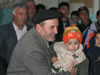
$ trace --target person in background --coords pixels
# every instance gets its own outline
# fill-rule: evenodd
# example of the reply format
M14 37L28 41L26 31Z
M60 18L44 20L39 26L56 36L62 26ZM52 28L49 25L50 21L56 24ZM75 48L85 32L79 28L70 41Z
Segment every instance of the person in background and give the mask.
M64 27L69 26L75 24L72 20L68 18L69 13L70 9L70 6L68 2L62 2L58 4L58 11L61 15L62 19L62 22Z
M26 5L28 9L28 18L31 19L32 19L32 17L36 14L36 10L35 1L33 0L16 0L16 4L17 4L21 3Z
M40 11L46 10L46 9L45 5L41 4L37 4L36 7L36 13L38 13Z
M32 22L32 18L34 18L34 16L36 13L36 8L34 0L24 0L23 3L27 6L28 10L28 14L27 25L30 25L32 28L34 25Z
M80 20L78 11L75 10L71 12L71 17L72 21L76 23L78 27L79 23L79 19Z
M38 12L34 17L33 22L35 25L35 27L34 27L25 35L24 36L18 43L16 46L12 55L12 57L9 64L7 72L7 75L26 75L24 74L29 75L42 75L40 74L45 75L72 75L70 74L74 72L73 63L71 66L70 70L65 72L61 72L56 74L52 73L51 68L51 60L49 50L50 50L49 47L50 47L48 43L49 41L53 42L55 39L55 37L58 32L57 33L57 28L59 24L59 19L58 21L59 15L55 12L47 10L44 11Z
M99 9L96 14L97 22L96 23L96 27L97 31L100 30L100 9Z
M95 44L95 36L97 31L100 30L100 11L99 9L96 13L97 22L94 22L84 31L83 36L83 44L86 51L83 51L86 53L88 49L89 48L94 46Z
M57 69L54 71L58 72L62 71L66 71L67 68L67 71L72 62L76 63L75 64L74 66L77 70L77 74L75 75L88 75L88 64L89 62L85 55L83 51L83 47L81 43L82 41L82 35L80 31L77 27L76 25L74 25L66 27L63 35L63 41L61 42L56 42L54 45L54 49L57 54L57 60L51 59L54 60L53 66Z
M62 2L58 4L58 12L60 15L61 16L59 20L58 33L56 36L56 40L54 41L62 41L62 40L64 29L67 25L68 26L75 24L72 20L68 18L69 10L70 10L70 6L68 2Z
M49 10L53 11L58 12L58 8L56 7L52 7L47 10Z
M21 4L17 4L13 7L12 14L13 18L12 22L9 23L5 25L0 26L0 75L6 75L6 71L11 57L13 51L17 43L26 32L30 29L32 28L26 25L27 19L27 9L26 5Z
M83 6L78 9L79 15L81 22L79 29L80 29L83 34L84 30L90 26L92 22L91 21L89 18L89 11L87 7Z
M90 74L92 72L93 73L93 68L96 63L98 60L99 58L99 62L100 61L99 57L100 59L100 31L99 29L96 33L95 40L95 45L88 49L87 51L87 55L90 60ZM95 75L96 75L96 74L92 74Z

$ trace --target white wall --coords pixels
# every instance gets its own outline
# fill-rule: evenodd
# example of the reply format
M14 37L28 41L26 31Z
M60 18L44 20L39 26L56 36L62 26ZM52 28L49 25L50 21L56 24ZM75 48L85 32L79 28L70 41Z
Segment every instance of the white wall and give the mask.
M51 7L58 7L58 5L59 3L64 1L65 2L69 2L69 0L34 0L36 4L44 4L45 5L47 9Z
M47 9L51 7L57 7L58 3L58 0L34 0L36 4L44 4L45 5Z
M35 4L44 3L42 4L46 5L47 8L52 7L52 6L57 7L58 3L64 1L70 2L69 1L71 0L33 0L37 3ZM20 0L0 0L0 8L3 7L10 7L14 4L19 1L22 1ZM93 12L96 13L99 8L100 10L100 0L92 0L94 1L93 4L94 5L93 8Z
M94 0L94 13L98 12L96 11L100 9L100 0Z

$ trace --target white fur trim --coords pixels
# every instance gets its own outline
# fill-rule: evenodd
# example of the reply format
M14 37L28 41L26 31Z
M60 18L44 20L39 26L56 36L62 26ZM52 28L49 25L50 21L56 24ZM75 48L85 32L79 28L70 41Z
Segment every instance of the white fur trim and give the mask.
M53 64L56 68L61 67L63 67L66 72L68 68L71 64L73 60L75 61L75 65L80 63L86 59L86 57L82 50L83 50L83 45L82 47L81 43L79 48L76 52L72 53L70 50L69 52L63 42L58 42L54 44L54 49L57 54L58 61L57 62ZM73 56L73 54L76 54L78 57L75 59Z

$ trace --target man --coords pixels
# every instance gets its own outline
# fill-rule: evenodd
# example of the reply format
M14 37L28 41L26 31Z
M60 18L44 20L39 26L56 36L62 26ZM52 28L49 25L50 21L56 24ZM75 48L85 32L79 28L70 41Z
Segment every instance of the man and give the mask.
M64 16L68 17L70 9L70 6L68 2L62 2L58 4L58 9L59 13L64 14Z
M20 39L27 31L28 29L29 31L30 27L27 27L25 23L27 22L27 7L26 6L21 4L16 4L18 5L15 5L12 11L13 17L13 21L8 24L1 26L0 27L0 75L5 75L6 74L6 70L8 66L10 58L12 54L13 50L16 45L16 44Z
M64 27L69 26L75 24L72 20L68 18L69 13L70 9L70 6L68 2L62 2L58 4L58 12L61 14Z
M79 14L77 10L75 10L71 12L71 18L73 22L75 22L78 27L79 24L79 19L80 21L79 16Z
M49 47L48 43L49 41L53 42L55 39L55 37L57 33L57 28L59 23L58 20L59 17L56 12L51 11L47 10L43 11L42 11L38 13L34 16L33 22L35 25L35 29L34 27L20 40L15 49L12 56L7 72L7 75L67 75L71 75L71 73L69 73L74 70L73 65L74 65L73 63L69 69L70 72L61 72L56 74L53 74L51 71L51 60L49 52Z
M31 26L32 28L34 26L32 22L32 18L36 13L36 9L34 0L16 0L16 3L22 3L26 5L28 9L28 14L27 25Z
M88 28L91 24L92 23L90 19L89 18L89 11L87 7L81 6L83 7L81 7L78 9L79 15L81 22L80 27L79 25L79 29L81 30L82 34L86 28Z
M95 47L95 39L96 33L99 29L100 31L100 11L99 9L96 13L96 15L97 21L92 23L88 28L84 31L83 36L85 35L87 36L83 39L85 40L84 43L84 47L86 50L85 51L87 54L88 49L93 47L94 45Z
M67 25L68 26L75 24L72 20L68 18L70 7L69 3L67 2L62 2L58 4L58 12L59 12L61 16L60 20L59 24L60 22L58 29L58 33L56 37L56 40L54 41L62 41L62 40L64 29Z
M28 1L24 0L27 2L24 2L28 8L28 17L27 24L31 26L34 26L32 22L32 18L36 13L36 9L34 0L26 0Z

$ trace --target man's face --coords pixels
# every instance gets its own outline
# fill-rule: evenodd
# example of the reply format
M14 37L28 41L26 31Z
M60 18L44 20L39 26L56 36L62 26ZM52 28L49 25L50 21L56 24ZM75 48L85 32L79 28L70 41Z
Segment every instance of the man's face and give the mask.
M57 18L53 19L52 19L44 21L44 25L42 27L39 23L38 25L38 29L37 27L38 31L42 37L46 40L50 41L54 41L55 39L55 37L58 32L57 33L58 23L58 19Z
M96 35L95 39L96 45L96 46L100 47L100 33L99 33L97 34Z
M59 12L65 15L66 16L68 16L69 12L69 8L66 6L62 6L59 10Z
M74 15L73 14L71 18L73 22L74 21L76 23L78 23L79 19L79 16Z
M17 26L22 26L26 23L27 19L27 9L25 8L18 8L17 7L16 12L13 16L14 22Z
M84 10L80 12L80 15L79 15L82 22L86 22L89 21L89 15L87 11L85 10Z
M28 7L29 13L29 18L31 18L35 15L36 11L35 4L34 2L27 2L26 5Z

